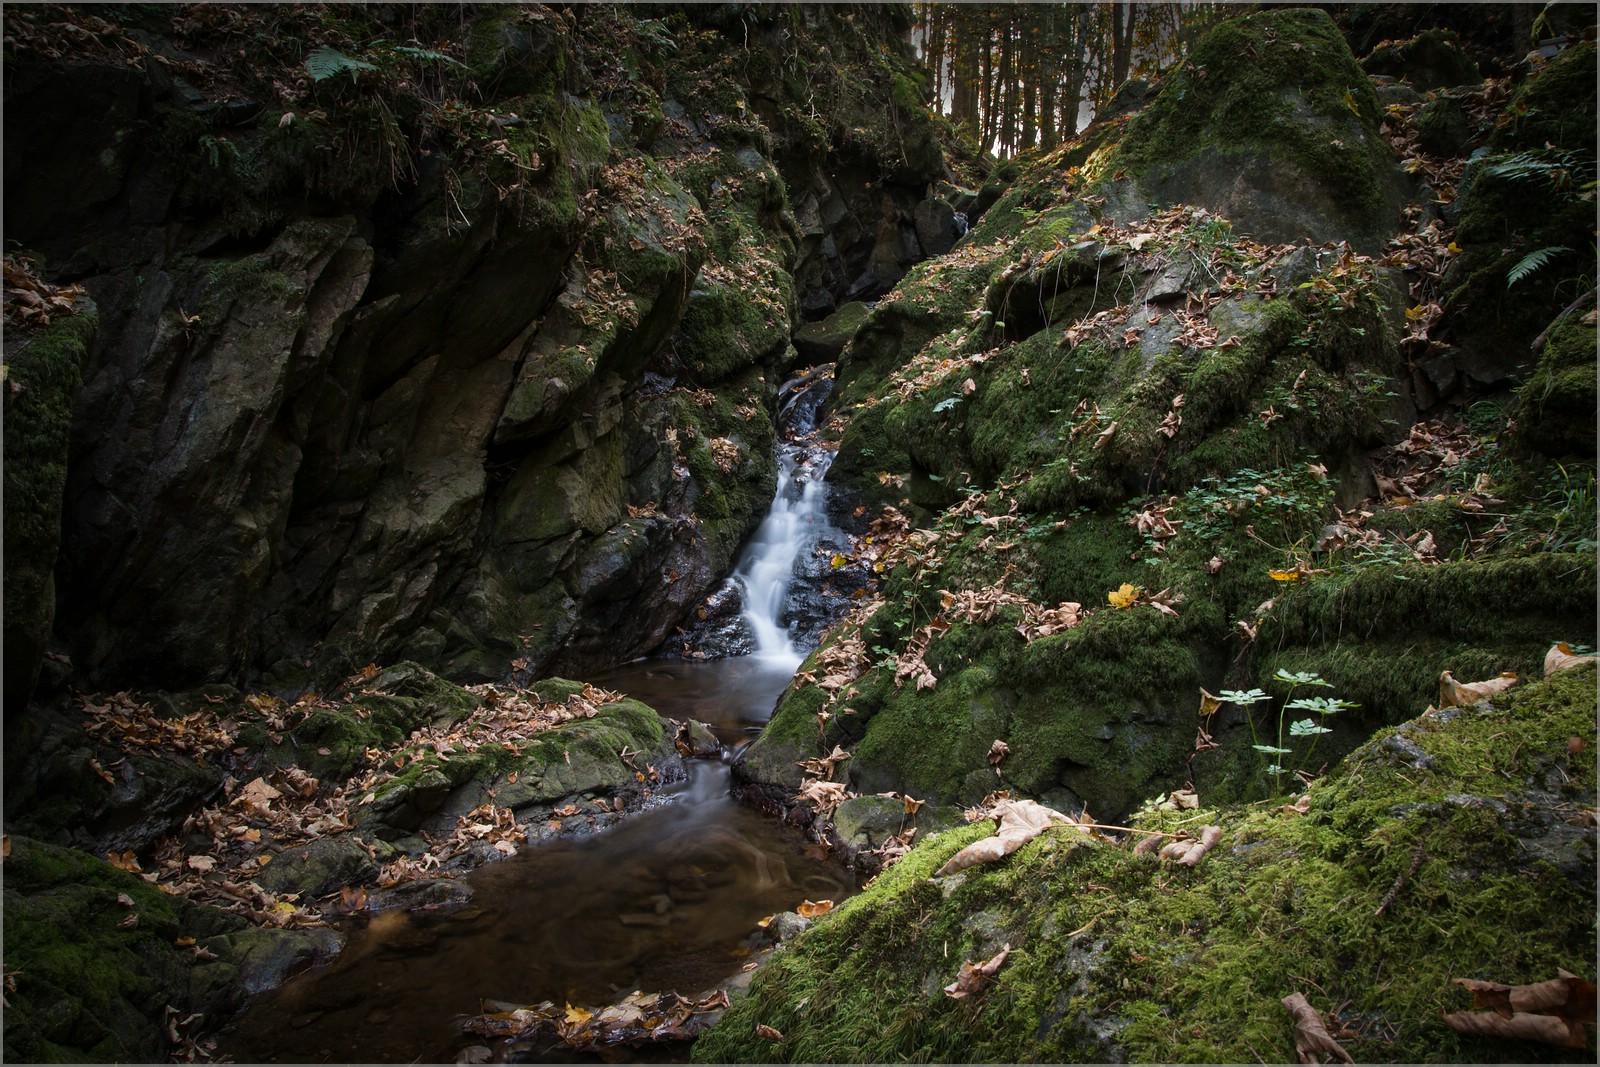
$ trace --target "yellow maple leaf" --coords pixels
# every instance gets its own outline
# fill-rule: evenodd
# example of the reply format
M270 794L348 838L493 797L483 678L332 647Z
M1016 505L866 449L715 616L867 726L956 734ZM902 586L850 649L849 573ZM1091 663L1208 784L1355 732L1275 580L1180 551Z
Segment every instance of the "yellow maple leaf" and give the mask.
M1114 608L1123 609L1130 607L1136 600L1140 591L1138 587L1128 583L1123 583L1118 590L1108 592L1107 597L1108 601Z

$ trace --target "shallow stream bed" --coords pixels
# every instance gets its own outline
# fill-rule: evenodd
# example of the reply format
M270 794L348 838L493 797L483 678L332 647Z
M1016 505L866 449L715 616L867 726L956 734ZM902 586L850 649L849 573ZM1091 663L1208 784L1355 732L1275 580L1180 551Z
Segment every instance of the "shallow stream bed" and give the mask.
M602 1006L636 990L697 994L738 973L765 935L756 922L807 900L840 899L854 890L847 872L806 855L803 837L729 798L726 762L694 761L689 781L663 791L661 803L595 835L539 845L466 876L474 895L467 906L433 912L390 912L351 921L348 945L334 961L258 998L219 1042L219 1053L240 1062L452 1062L462 1049L486 1041L461 1033L458 1017L482 1011L486 1001ZM665 716L708 721L730 751L766 719L790 674L751 657L707 662L653 661L631 665L593 680L651 704Z

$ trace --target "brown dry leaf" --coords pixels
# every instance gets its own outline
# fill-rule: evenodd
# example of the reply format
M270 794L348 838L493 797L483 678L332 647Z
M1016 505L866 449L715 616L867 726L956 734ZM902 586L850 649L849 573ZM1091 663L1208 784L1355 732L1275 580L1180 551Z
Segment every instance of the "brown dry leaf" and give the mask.
M1029 800L1006 800L995 804L989 816L1000 821L995 835L970 844L951 857L933 876L940 877L954 873L979 863L996 861L1013 852L1053 825L1075 825L1075 821L1059 812Z
M9 858L11 851L11 844L9 835L0 836L0 858Z
M988 763L993 767L997 768L1007 757L1011 751L1009 745L1002 740L996 739L992 744L987 756Z
M1585 1029L1596 1026L1596 987L1593 983L1559 967L1558 977L1543 982L1515 986L1458 977L1454 982L1473 993L1475 1009L1489 1008L1487 1012L1465 1012L1446 1015L1444 1021L1458 1031L1484 1036L1518 1037L1565 1047L1586 1048L1588 1040Z
M1309 1003L1303 994L1297 993L1282 998L1282 1003L1293 1017L1297 1062L1303 1064L1319 1064L1331 1062L1354 1064L1353 1060L1349 1054L1329 1033L1320 1015Z
M988 960L977 963L963 962L956 981L943 988L945 994L952 999L960 1000L981 990L984 983L1000 969L1009 954L1011 947L1008 942L997 955Z
M187 865L190 869L204 873L212 871L216 865L216 859L210 856L191 856L187 858Z
M1488 699L1518 683L1518 676L1512 672L1504 672L1496 678L1474 683L1461 683L1455 680L1450 671L1446 670L1440 675L1440 696L1439 705L1441 709L1456 706L1466 706Z
M1581 666L1596 661L1596 654L1574 654L1568 642L1557 642L1547 653L1544 663L1544 671L1546 678L1556 672Z
M127 850L119 853L114 851L107 854L106 859L111 865L123 870L136 873L142 870L137 858L133 850Z
M261 777L257 777L242 788L234 799L235 803L239 803L263 815L270 814L273 802L282 798L283 794Z
M813 775L826 780L831 780L837 764L851 758L851 754L840 746L836 745L829 755L814 759L799 761L798 765L802 767L806 774Z
M811 919L828 913L834 908L834 902L830 900L812 901L807 899L795 908L796 913L804 918Z
M1174 841L1163 847L1159 854L1160 858L1173 861L1176 866L1195 867L1200 863L1204 856L1222 838L1222 830L1219 826L1209 825L1201 828L1199 839Z
M1200 691L1200 698L1199 714L1201 718L1206 718L1214 714L1220 707L1223 702L1220 698L1208 692L1202 687Z
M1309 810L1310 798L1309 793L1302 793L1293 804L1286 804L1281 806L1281 810L1284 815L1304 814Z
M764 1024L757 1024L755 1028L756 1035L764 1039L779 1042L785 1041L784 1036L776 1029Z
M1582 1026L1572 1028L1558 1016L1517 1012L1508 1018L1492 1012L1461 1012L1444 1014L1442 1022L1460 1033L1476 1036L1535 1041L1560 1047L1587 1048Z

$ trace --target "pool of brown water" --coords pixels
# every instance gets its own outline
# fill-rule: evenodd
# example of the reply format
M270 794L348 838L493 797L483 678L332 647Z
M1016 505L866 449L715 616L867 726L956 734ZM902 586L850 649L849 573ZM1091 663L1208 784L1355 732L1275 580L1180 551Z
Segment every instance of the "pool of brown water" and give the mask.
M474 897L465 908L434 913L392 912L350 922L348 946L334 961L258 998L220 1041L218 1052L240 1062L450 1062L467 1046L492 1043L460 1032L459 1018L483 1010L486 1002L606 1005L635 990L699 994L739 971L763 936L756 922L807 900L841 899L854 890L847 872L805 855L803 837L729 798L727 764L697 760L688 781L664 792L661 803L593 836L543 844L466 876ZM591 679L597 684L634 695L668 716L709 722L730 748L766 719L789 676L749 659L706 662L650 661Z

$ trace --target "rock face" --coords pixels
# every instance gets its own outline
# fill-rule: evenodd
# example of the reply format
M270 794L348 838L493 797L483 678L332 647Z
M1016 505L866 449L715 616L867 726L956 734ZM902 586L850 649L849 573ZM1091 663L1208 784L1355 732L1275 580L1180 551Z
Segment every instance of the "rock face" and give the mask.
M463 679L594 668L650 651L725 572L773 487L770 406L802 295L830 306L852 288L879 294L924 250L913 215L944 167L914 93L902 102L904 142L889 140L890 116L846 114L842 84L811 100L838 105L842 142L827 140L828 118L800 116L783 71L814 62L890 95L910 65L892 12L869 41L831 12L760 11L753 29L722 10L606 22L538 6L416 26L484 96L439 106L422 59L332 39L382 76L309 79L302 68L219 74L201 56L229 22L127 10L100 28L119 47L73 53L66 30L47 13L24 14L8 46L8 101L23 118L8 129L7 236L42 253L56 277L80 281L106 310L83 362L64 497L56 633L83 680L179 685L250 678L296 692L376 661L416 656ZM298 31L323 33L320 14L293 13Z

